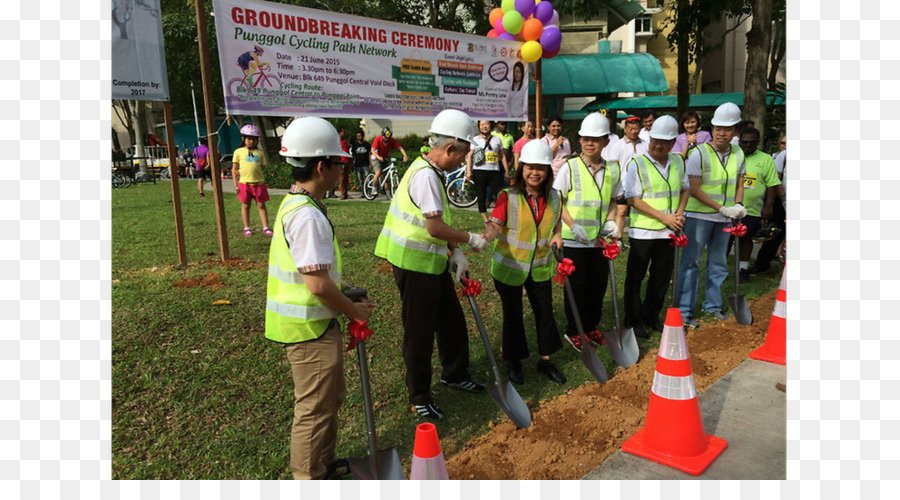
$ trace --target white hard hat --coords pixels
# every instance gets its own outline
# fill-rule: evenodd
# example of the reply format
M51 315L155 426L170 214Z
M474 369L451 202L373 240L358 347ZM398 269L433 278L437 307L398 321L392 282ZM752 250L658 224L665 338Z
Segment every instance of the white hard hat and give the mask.
M607 135L610 133L609 124L607 117L598 112L594 112L585 117L581 124L581 128L578 133L581 137L602 137Z
M649 137L661 140L671 140L676 138L678 134L678 123L674 117L667 115L663 115L655 120L649 133Z
M328 157L335 156L352 157L349 153L342 150L338 133L332 124L322 118L309 116L293 120L287 128L282 138L282 145L280 154L285 157L290 164L300 167L305 166L306 162L299 162L297 158L309 159L319 157Z
M539 139L533 139L525 144L521 151L521 153L518 162L528 164L551 165L553 153L549 145L545 142Z
M456 109L446 109L436 115L428 132L432 134L437 134L456 138L471 143L475 134L475 130L472 118L464 112Z
M721 105L717 108L711 121L712 125L725 127L734 125L741 121L741 112L739 107L733 103L728 102Z

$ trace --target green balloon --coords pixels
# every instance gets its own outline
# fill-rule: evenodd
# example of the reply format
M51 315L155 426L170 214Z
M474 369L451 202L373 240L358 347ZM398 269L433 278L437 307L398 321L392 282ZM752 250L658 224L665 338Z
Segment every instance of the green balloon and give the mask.
M515 0L502 0L501 6L501 10L505 13L516 10L515 9Z
M524 21L520 13L514 10L504 13L502 20L503 28L510 34L515 35L521 31Z

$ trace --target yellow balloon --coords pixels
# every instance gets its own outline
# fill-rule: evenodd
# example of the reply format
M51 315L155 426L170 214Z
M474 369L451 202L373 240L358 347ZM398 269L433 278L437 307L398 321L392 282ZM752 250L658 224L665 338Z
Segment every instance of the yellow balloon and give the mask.
M536 61L541 58L542 54L542 48L539 42L535 41L528 41L523 44L521 50L521 54L523 59L527 62L531 63Z

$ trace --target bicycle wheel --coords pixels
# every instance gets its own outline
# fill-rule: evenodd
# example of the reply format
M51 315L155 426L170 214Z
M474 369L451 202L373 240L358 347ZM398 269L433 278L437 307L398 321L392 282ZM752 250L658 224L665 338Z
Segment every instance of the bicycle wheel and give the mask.
M230 79L227 86L229 96L239 102L243 102L246 101L246 96L241 94L238 90L241 84L245 80L242 78L236 78L238 77ZM246 94L246 89L243 93Z
M468 180L463 177L459 177L447 184L446 193L451 204L459 208L465 208L473 206L477 201L477 197L475 193L475 187L473 182Z
M265 95L275 95L269 92L277 89L278 91L281 87L281 82L279 78L274 76L267 75L260 84L259 86L263 91Z
M117 189L124 187L126 182L124 178L121 174L113 173L111 179L112 183L112 187Z
M388 199L392 199L399 183L399 178L396 170L392 170L388 176L388 180L385 184L385 191L387 195Z
M363 194L366 199L371 201L377 196L377 192L374 191L373 185L374 177L374 173L369 173L365 178L362 190L363 190Z
M170 179L171 176L169 167L165 167L160 170L160 178L163 179Z

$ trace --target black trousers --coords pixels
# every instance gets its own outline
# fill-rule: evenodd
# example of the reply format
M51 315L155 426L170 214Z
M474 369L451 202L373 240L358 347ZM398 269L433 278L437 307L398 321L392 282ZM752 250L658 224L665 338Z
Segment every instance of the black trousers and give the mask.
M632 327L642 323L649 326L658 323L673 272L675 247L670 246L671 239L642 239L630 238L631 245L627 262L626 275L624 286L624 308L625 314L624 323L625 327ZM649 266L649 276L644 300L642 302L640 296L641 285L647 272Z
M526 341L523 311L523 299L522 292L523 286L527 293L535 319L537 336L538 352L540 356L549 356L562 348L562 344L552 309L552 279L536 283L529 274L524 284L517 286L508 285L494 279L495 287L501 300L503 313L502 340L502 355L505 360L519 360L529 357L529 352Z
M601 248L578 248L564 247L564 257L571 259L576 269L567 279L571 286L577 305L577 310L585 332L595 330L601 318L602 304L608 284L609 270L609 261L603 256ZM566 293L564 302L567 321L565 334L571 337L579 334L575 322L572 305Z
M473 169L473 181L476 189L478 211L485 214L487 205L487 190L489 186L494 197L498 196L503 184L503 176L502 171L495 171L479 170Z
M771 263L775 256L782 241L784 240L786 227L785 220L786 215L783 206L777 198L773 207L773 213L771 221L775 226L779 227L782 231L778 236L762 244L758 253L754 266L760 268L766 268L770 267Z
M406 379L410 403L416 405L426 404L433 401L431 394L431 360L436 336L439 359L442 367L442 378L450 382L458 382L471 379L468 371L469 359L469 347L465 318L450 274L446 269L439 275L416 272L393 267L394 280L399 289L402 303L403 347L403 357L407 372Z

